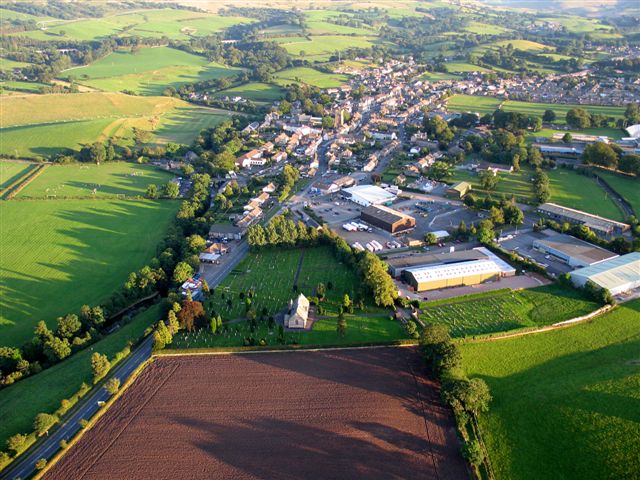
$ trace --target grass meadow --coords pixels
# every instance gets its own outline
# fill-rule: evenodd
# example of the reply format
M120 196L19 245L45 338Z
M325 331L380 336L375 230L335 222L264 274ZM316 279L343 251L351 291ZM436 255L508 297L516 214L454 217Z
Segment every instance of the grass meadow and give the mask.
M629 203L633 209L636 216L640 216L640 178L624 176L602 170L599 170L595 173L600 177L617 193Z
M579 292L554 284L520 291L502 290L431 302L423 302L420 318L427 323L441 323L447 325L453 337L464 337L511 330L521 328L548 325L586 314L598 308L598 304L587 299Z
M1 160L0 163L0 189L6 188L30 170L35 164L26 162Z
M160 143L172 142L181 144L190 145L196 137L201 131L215 126L237 113L228 111L210 108L194 106L180 106L162 116L156 129L154 130L155 142Z
M296 67L277 72L274 76L276 82L283 86L293 83L299 82L323 88L339 87L347 82L349 77L343 74L327 73L311 68L305 67Z
M217 92L214 96L219 97L228 96L230 97L239 96L245 99L251 100L255 102L271 102L283 98L285 94L285 90L278 86L270 84L258 82L250 82L241 85Z
M374 44L376 39L371 37L331 35L320 35L318 36L310 36L310 40L282 43L281 46L287 50L290 55L312 61L325 61L337 51L345 50L349 48L369 48Z
M84 67L74 68L66 71L61 75L73 77L79 83L104 91L117 91L130 90L143 95L160 95L164 89L171 86L178 87L182 84L234 75L240 70L213 62L208 62L205 58L168 47L157 47L155 48L143 48L134 54L128 50L122 50L114 52Z
M172 175L153 166L143 165L127 162L107 162L100 165L90 164L51 165L19 193L16 198L29 199L41 199L55 196L59 199L67 197L74 198L82 197L93 198L123 196L143 196L149 184L163 185L171 179Z
M640 383L640 300L634 300L591 322L555 331L503 340L461 345L464 369L468 377L481 377L489 384L493 398L489 412L480 416L480 425L496 478L516 480L540 480L566 478L635 479L640 468L637 443L640 436L640 410L638 394Z
M490 194L494 197L504 194L509 197L515 195L520 202L531 203L535 201L531 179L533 176L533 171L529 168L523 167L520 171L509 174L498 173L500 180L495 190L491 192L486 191L482 189L480 178L477 173L466 170L454 170L453 176L448 179L448 182L453 183L461 181L466 181L472 184L473 190L484 195Z
M134 317L129 323L95 343L90 347L80 351L65 360L38 374L20 381L0 391L0 412L11 412L11 415L5 415L0 425L0 444L4 445L7 438L17 433L26 433L32 431L33 418L39 413L53 412L59 408L61 400L72 396L78 391L83 382L91 385L93 377L90 360L92 353L97 352L107 355L110 359L118 352L127 346L128 342L134 342L142 336L146 328L160 320L160 306L155 305Z
M177 201L56 200L22 201L14 200L3 203L0 219L0 335L3 345L17 346L30 339L35 325L41 318L54 328L56 316L79 310L81 305L88 303L94 305L104 300L125 282L127 274L141 267L156 254L156 249L179 205Z
M624 216L622 212L608 193L598 185L595 179L578 173L572 170L559 168L547 172L550 180L551 202L557 203L566 207L573 208L615 220L624 221Z

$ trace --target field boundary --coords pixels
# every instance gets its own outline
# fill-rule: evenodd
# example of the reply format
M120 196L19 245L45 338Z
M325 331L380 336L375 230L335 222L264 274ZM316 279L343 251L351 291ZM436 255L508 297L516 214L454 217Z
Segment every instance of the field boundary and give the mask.
M5 188L0 191L0 198L8 200L12 199L44 170L50 164L46 163L34 164L36 168L30 168L21 176Z

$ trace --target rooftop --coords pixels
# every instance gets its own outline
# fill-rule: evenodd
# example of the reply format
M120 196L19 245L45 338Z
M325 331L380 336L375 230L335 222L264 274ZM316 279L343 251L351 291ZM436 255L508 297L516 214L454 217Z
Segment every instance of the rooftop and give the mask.
M344 189L342 190L352 196L357 196L373 204L384 203L392 201L397 197L395 195L378 186L372 185L360 185Z
M640 252L633 252L628 254L616 257L591 266L576 270L570 275L589 279L603 288L611 290L623 285L634 282L640 282Z
M501 269L494 261L485 259L486 260L476 260L444 265L429 265L407 269L406 273L411 274L417 283L422 282L440 280L463 277L463 276L483 274L500 273Z
M381 205L373 205L363 209L361 213L373 216L383 221L391 224L396 222L400 220L415 220L411 216L395 210Z
M569 235L561 234L556 234L535 241L533 245L540 244L561 252L583 263L591 265L619 256L612 252Z
M613 220L602 217L578 210L551 203L544 203L538 207L538 210L556 215L572 218L585 224L588 226L593 226L603 228L607 228L615 226L626 229L629 225Z

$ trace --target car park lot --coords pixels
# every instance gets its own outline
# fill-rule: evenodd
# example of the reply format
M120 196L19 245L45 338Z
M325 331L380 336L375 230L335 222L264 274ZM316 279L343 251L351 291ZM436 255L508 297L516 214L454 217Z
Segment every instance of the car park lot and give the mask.
M522 232L511 236L513 237L499 243L505 249L513 252L523 257L534 261L546 268L548 273L558 276L565 273L575 270L566 263L551 255L542 253L533 248L533 241L545 238L544 234L537 232Z

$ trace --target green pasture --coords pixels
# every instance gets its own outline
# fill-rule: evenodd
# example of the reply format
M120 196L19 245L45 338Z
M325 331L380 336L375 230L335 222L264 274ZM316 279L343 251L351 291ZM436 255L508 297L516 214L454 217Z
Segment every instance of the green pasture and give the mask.
M372 46L374 42L374 38L358 36L321 35L319 36L311 36L310 40L289 42L280 44L291 54L296 57L303 58L310 60L325 61L337 51L341 51L350 48L368 48Z
M114 52L85 67L75 68L62 72L61 76L74 78L77 82L100 90L111 91L129 90L143 95L159 95L168 87L172 86L178 88L181 84L236 75L240 69L225 66L214 62L209 62L203 57L167 47L143 48L136 53L122 50Z
M246 295L251 289L256 293L251 305L260 315L264 307L270 316L287 307L289 301L302 292L308 297L314 296L316 287L320 283L333 284L333 289L327 289L327 308L335 310L342 301L343 296L346 292L353 299L362 297L360 281L353 270L338 262L329 247L303 249L270 250L252 253L245 259L230 273L216 290L209 301L209 308L222 316L224 320L233 320L245 317L246 309L245 302L240 298L241 294ZM297 282L294 281L300 264L301 266Z
M53 328L57 316L76 311L84 304L94 305L103 301L123 284L130 272L139 269L156 254L156 248L180 204L174 201L50 200L25 201L11 200L3 204L0 219L0 290L0 335L2 345L17 346L30 339L35 325L40 320L45 320Z
M158 125L154 131L155 141L160 144L171 142L188 145L199 135L201 131L215 126L237 113L224 110L202 107L190 106L176 108L162 116Z
M36 164L16 161L0 160L0 189L5 188L25 174Z
M12 60L7 58L0 57L0 70L5 71L11 70L17 68L21 68L26 67L32 65L32 64L25 62Z
M548 325L586 314L598 308L597 304L589 300L580 292L553 284L519 291L496 291L432 302L422 302L420 318L426 323L447 324L453 337L464 337L506 331L521 328Z
M469 95L454 95L447 99L447 107L449 111L470 112L476 112L482 115L487 113L491 114L504 102L500 99L495 97L475 96Z
M131 321L118 330L110 334L88 348L80 351L60 363L33 376L20 381L0 391L0 412L12 412L11 416L6 414L0 425L0 445L5 445L6 439L17 433L31 433L34 417L39 413L45 412L54 413L60 406L61 400L71 397L79 390L83 382L91 385L93 378L90 357L94 351L107 355L111 359L117 353L125 348L129 342L134 342L142 336L146 328L157 322L161 317L159 305L155 305L134 317Z
M582 175L572 170L559 168L547 172L550 180L551 202L590 213L615 220L623 221L624 217L623 213L617 206L613 199L599 186L594 178Z
M500 180L495 190L490 192L483 190L479 175L475 172L467 170L454 170L453 176L447 179L448 182L453 183L461 181L466 181L471 183L474 191L486 195L490 193L494 198L504 194L508 197L515 195L520 202L531 203L534 201L533 188L531 180L533 176L533 171L523 167L520 171L508 174L502 173L498 173Z
M498 25L495 25L473 21L472 20L463 30L480 35L499 35L511 31L511 30Z
M251 82L217 92L214 96L219 97L228 96L230 97L239 96L246 99L258 102L271 102L283 98L285 94L285 90L278 86L270 84L257 82Z
M22 95L26 93L30 94L34 94L39 93L41 89L48 86L47 84L37 82L17 81L0 81L0 93L7 96L16 95Z
M348 76L343 74L327 73L311 68L305 67L296 67L277 72L274 76L277 83L283 86L293 83L299 82L323 88L327 88L338 87L348 82Z
M619 306L616 310L590 322L559 330L504 340L461 345L464 369L469 377L483 378L489 385L493 398L489 412L480 416L480 426L496 478L515 480L550 480L575 478L612 480L637 478L640 467L638 440L640 436L640 354L640 299Z
M42 198L87 197L94 198L118 196L143 196L149 184L163 185L171 179L172 175L153 166L124 162L107 162L100 165L88 164L51 165L19 193L16 198L38 199Z
M367 27L354 27L339 25L327 21L346 13L334 10L309 10L304 12L306 19L307 31L313 35L360 35L358 36L376 35L377 33L374 29Z
M434 82L460 79L460 76L452 73L436 72L425 72L418 78L421 80L425 80L430 82Z
M625 176L602 170L597 170L596 173L600 177L617 193L629 203L633 209L636 217L640 216L640 178Z

